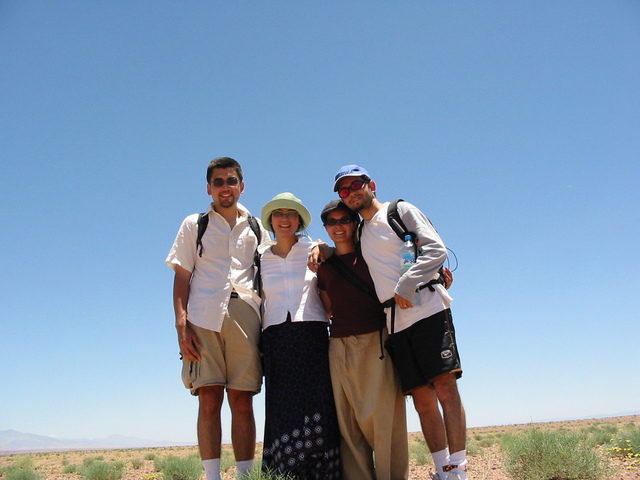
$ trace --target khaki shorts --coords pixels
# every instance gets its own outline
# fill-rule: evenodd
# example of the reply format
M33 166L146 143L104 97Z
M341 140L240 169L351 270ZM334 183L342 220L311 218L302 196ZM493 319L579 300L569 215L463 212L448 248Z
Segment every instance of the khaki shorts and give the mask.
M262 385L262 371L258 345L261 328L260 320L254 309L242 300L231 297L220 333L198 327L190 324L198 339L201 346L200 351L202 358L197 362L183 360L182 379L185 387L189 389L193 395L197 395L199 387L208 386L223 386L227 389L259 393Z

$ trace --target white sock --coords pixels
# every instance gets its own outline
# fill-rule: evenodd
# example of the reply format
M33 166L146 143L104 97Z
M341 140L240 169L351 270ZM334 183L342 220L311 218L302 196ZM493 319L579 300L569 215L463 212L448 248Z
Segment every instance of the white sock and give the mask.
M204 460L202 460L203 467L205 471L206 479L209 480L221 480L220 465L220 458Z
M437 474L445 474L443 468L450 463L450 459L449 448L444 449L436 452L432 452L432 457L436 470ZM444 478L444 475L440 475L441 478Z
M459 473L462 480L467 480L466 469L468 463L466 457L466 450L460 450L462 451L455 452L450 455L450 464L458 466L452 471Z
M240 479L246 475L252 470L253 470L254 465L254 461L255 460L251 459L250 460L240 461L236 461L236 465L238 473L238 479Z

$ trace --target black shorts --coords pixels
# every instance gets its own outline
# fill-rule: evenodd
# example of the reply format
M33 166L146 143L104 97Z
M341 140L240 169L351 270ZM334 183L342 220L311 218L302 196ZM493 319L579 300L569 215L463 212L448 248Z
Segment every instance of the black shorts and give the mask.
M406 394L412 390L431 383L434 378L445 373L455 373L457 379L462 376L461 364L457 346L455 340L455 333L450 309L447 309L421 320L412 326L389 337L392 351L392 357L400 378L402 391Z

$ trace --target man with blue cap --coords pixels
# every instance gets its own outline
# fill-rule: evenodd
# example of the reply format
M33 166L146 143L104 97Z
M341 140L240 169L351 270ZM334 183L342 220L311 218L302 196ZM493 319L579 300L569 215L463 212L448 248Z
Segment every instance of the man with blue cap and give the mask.
M423 433L431 452L437 472L433 478L439 480L466 480L466 423L464 410L457 387L457 380L462 373L450 308L452 299L443 285L435 282L447 257L447 250L439 235L426 216L416 207L406 202L398 202L398 212L408 231L415 233L418 252L415 264L403 272L399 266L399 252L403 242L388 223L389 202L381 203L376 197L376 184L367 170L357 165L344 165L337 173L334 180L334 190L348 207L358 212L363 219L360 241L363 256L369 268L379 300L394 305L387 308L387 323L393 348L393 360L399 374L403 392L413 397L414 404L420 418ZM426 284L432 284L430 288L418 288Z

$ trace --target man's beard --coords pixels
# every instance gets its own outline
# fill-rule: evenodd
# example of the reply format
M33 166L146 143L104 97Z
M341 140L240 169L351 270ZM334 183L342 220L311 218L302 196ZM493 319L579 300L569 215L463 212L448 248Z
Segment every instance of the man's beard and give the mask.
M354 207L350 207L353 211L359 212L364 209L371 205L372 201L368 198L364 196L360 197L361 200L361 203L358 205Z
M234 206L236 202L236 201L235 197L226 197L224 198L219 198L217 202L216 200L217 205L223 208L229 208Z

